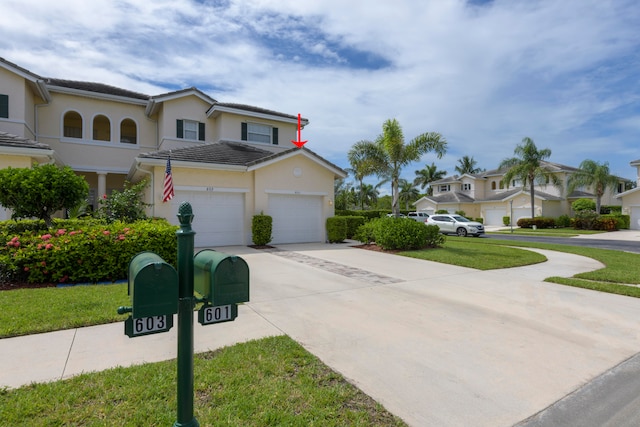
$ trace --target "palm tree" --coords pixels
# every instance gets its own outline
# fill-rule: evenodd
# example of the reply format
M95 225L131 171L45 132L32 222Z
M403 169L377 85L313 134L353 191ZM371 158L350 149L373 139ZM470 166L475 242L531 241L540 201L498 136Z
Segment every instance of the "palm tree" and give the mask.
M363 190L362 192L363 180L366 176L372 175L375 171L371 160L368 155L368 147L371 142L367 141L360 141L352 146L348 153L348 158L351 168L347 170L352 173L359 184L360 190L360 207L362 211L364 209Z
M595 161L586 159L579 166L579 170L570 176L568 182L567 194L571 194L577 187L593 187L596 197L596 212L600 214L601 202L602 197L608 188L615 189L619 181L618 177L611 175L608 162L601 164Z
M402 128L396 119L389 119L382 125L383 131L375 142L366 142L363 149L367 158L371 160L376 174L383 177L390 177L392 184L392 211L395 216L399 217L399 179L402 168L412 162L419 160L422 155L430 151L434 151L440 159L446 153L447 141L438 133L432 132L420 134L409 142L405 144Z
M507 185L515 178L521 179L523 187L529 185L531 201L531 218L535 218L535 211L534 207L535 199L535 183L543 184L550 180L556 186L561 187L561 183L557 176L545 165L544 161L551 156L551 149L545 149L538 150L533 140L525 136L522 141L514 150L515 157L510 158L503 160L500 164L499 169L507 169L507 170L501 181Z
M446 171L442 170L437 170L437 166L432 162L431 166L427 166L423 169L415 171L416 177L414 180L414 185L418 186L419 185L422 190L432 182L444 178L446 175ZM430 185L427 191L427 195L433 195L433 190Z
M471 175L479 173L484 169L476 167L477 161L473 157L465 156L457 160L459 164L454 168L460 175L469 174Z
M411 182L404 179L399 179L399 200L405 202L405 209L409 211L409 202L417 200L419 198L420 194L416 186Z
M378 196L378 192L377 188L370 184L363 184L361 187L361 195L360 193L361 200L364 200L364 203L370 208L376 204Z

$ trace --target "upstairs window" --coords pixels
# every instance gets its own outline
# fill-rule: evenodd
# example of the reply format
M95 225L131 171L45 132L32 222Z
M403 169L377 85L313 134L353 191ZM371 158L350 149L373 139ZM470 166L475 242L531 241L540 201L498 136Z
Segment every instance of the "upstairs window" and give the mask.
M267 125L252 123L242 123L241 134L241 139L244 141L278 145L278 128Z
M497 190L495 189L497 188L496 181L492 181L491 185L491 189L493 190Z
M177 120L177 138L184 139L204 141L205 139L205 124L201 122L194 121L188 120Z
M9 118L9 112L8 95L0 94L0 118Z
M102 115L96 115L93 120L93 140L102 141L110 141L111 137L110 120L106 116Z
M462 190L465 191L470 191L471 189L471 184L469 183L466 183L462 184Z
M450 191L450 186L448 184L444 184L439 186L439 192L446 192Z
M83 125L82 118L79 113L74 111L70 111L65 114L63 121L63 136L70 138L82 138L83 130Z
M137 144L137 126L135 122L131 119L124 119L120 124L120 142L128 144Z

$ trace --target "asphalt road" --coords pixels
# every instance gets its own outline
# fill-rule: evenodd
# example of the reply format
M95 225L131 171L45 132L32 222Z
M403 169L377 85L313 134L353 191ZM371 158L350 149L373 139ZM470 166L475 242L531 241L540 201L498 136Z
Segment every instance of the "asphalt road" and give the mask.
M640 245L637 241L619 240L612 240L577 238L556 237L536 236L532 236L504 234L485 234L483 238L524 241L557 244L575 246L581 246L594 248L615 250L640 253Z
M541 412L516 425L515 427L570 427L574 426L587 427L635 427L640 426L640 353L636 355L598 377Z

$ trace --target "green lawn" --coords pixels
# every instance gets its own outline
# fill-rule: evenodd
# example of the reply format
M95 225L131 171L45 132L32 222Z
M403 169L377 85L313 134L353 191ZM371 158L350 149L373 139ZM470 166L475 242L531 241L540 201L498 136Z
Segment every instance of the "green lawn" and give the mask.
M194 356L194 414L201 426L340 426L406 426L403 422L329 368L294 341L284 335L250 342ZM63 381L31 385L12 390L0 390L0 419L3 426L171 426L176 420L176 360L124 368L117 368L97 373L85 374Z
M401 252L400 255L432 261L473 268L481 270L486 270L506 268L528 265L546 261L546 257L535 252L504 246L498 246L475 244L468 244L472 240L476 243L477 239L463 238L454 238L448 237L443 247L431 249L408 251Z

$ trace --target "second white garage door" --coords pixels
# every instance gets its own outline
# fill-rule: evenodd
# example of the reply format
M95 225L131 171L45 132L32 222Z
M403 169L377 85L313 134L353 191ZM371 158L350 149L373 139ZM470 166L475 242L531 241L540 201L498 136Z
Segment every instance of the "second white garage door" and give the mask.
M176 216L180 204L184 201L188 201L192 206L194 217L192 227L195 232L195 246L200 247L244 245L244 193L235 193L192 191L176 191L176 196L172 199L173 209ZM171 222L175 224L179 224L175 215Z
M322 242L325 240L323 234L324 228L322 222L322 196L283 195L279 194L269 194L269 206L267 214L271 216L273 220L272 237L272 244L285 243Z
M639 230L640 228L640 207L631 207L630 212L630 229Z

